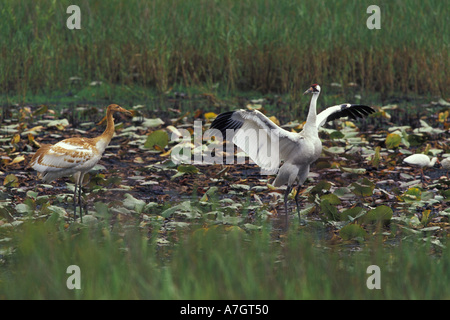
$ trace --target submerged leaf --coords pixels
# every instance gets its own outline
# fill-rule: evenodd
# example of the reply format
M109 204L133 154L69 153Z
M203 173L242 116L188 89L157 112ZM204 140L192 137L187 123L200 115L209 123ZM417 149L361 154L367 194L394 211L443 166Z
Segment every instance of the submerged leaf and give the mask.
M48 111L48 106L46 105L42 105L42 106L33 112L33 116L36 116L44 114Z
M18 157L14 158L12 162L8 163L8 165L11 165L16 163L20 163L20 162L25 160L25 157L23 156L16 156Z
M4 180L3 185L7 187L18 187L19 185L19 181L17 177L13 174L10 174L6 176Z
M327 199L326 199L320 202L320 208L322 213L328 215L326 216L330 219L336 220L338 217L337 213L338 213L336 206L330 203L331 202Z
M180 204L167 209L161 213L161 217L167 218L172 215L176 215L175 214L183 216L190 219L195 219L200 217L200 212L201 212L197 207L193 206L192 206L190 201L185 201Z
M169 137L166 131L162 130L158 130L153 132L148 136L146 141L144 145L145 148L161 151L167 146L169 141Z
M384 223L389 222L392 218L393 214L393 210L389 207L385 205L382 205L378 207L369 211L362 217L362 221L366 223L377 223L379 222Z
M358 196L364 197L369 196L371 196L375 187L375 184L366 178L363 178L358 180L358 181L351 184L353 188L353 193L354 193Z
M160 118L157 118L153 119L145 119L142 123L141 125L144 127L149 128L157 127L163 124L164 124L164 120L163 122ZM140 121L140 117L136 117L138 121L139 119ZM133 118L133 121L135 121L135 118Z
M341 202L339 198L334 194L326 194L321 196L321 200L328 200L330 204L334 205L338 205L342 203Z
M137 213L141 213L146 204L145 201L137 199L130 194L128 193L126 194L125 195L125 199L123 202L124 207L130 210L133 210L137 212Z
M46 210L48 210L49 213L54 213L58 215L60 217L65 217L67 214L65 209L54 205L51 205L47 207Z
M178 172L185 173L194 174L199 172L199 169L193 165L179 165L177 168Z
M357 174L363 174L367 171L366 170L365 168L352 168L344 167L340 167L341 171L346 172Z
M398 148L402 140L402 138L400 135L393 133L389 134L388 134L385 141L386 145L386 148L391 149Z
M355 218L362 212L363 208L359 207L352 207L354 208L347 209L340 213L340 220L342 221L351 220L351 222Z
M378 146L375 148L375 152L369 162L369 164L373 167L378 168L380 163L381 158L380 156L380 152L381 148L382 147Z
M55 127L59 130L63 130L65 127L69 125L69 123L67 119L56 119L58 120L53 120L47 123L47 127Z
M95 202L94 204L95 210L94 215L98 217L104 218L109 217L110 214L109 213L108 205L102 202Z
M331 187L331 183L330 183L325 180L321 180L310 190L310 194L322 194L324 190L325 191L328 191Z
M345 152L345 148L341 147L335 146L328 148L324 146L323 149L326 152L334 154L341 154Z
M339 234L344 240L361 239L363 239L367 237L367 233L366 232L360 225L356 224L349 224L340 229Z
M179 165L177 168L177 173L171 177L171 180L173 180L186 174L194 174L199 173L199 169L193 165Z
M330 135L330 139L334 140L335 139L341 139L345 137L345 135L340 131L333 131Z

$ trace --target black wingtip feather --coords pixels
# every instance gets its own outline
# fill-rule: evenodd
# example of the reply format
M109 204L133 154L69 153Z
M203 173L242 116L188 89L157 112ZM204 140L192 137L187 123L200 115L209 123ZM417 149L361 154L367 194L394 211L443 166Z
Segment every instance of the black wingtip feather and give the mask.
M232 117L235 111L228 111L230 112L225 112L218 115L211 125L210 128L220 130L223 135L225 134L227 129L232 129L236 130L240 128L241 127L243 123L237 120L232 119Z
M332 114L327 118L327 122L330 121L346 116L352 118L354 121L358 118L363 118L373 113L375 113L375 110L368 106L364 105L350 105L343 104L342 106L342 110L338 112L336 112Z

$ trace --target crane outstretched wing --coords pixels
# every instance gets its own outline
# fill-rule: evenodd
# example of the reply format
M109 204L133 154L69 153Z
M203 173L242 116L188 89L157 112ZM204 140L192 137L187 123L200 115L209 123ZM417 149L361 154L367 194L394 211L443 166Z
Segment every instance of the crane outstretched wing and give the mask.
M362 118L370 114L375 112L375 110L368 106L364 105L355 104L351 104L345 103L347 104L342 104L330 107L329 107L318 114L316 118L316 125L318 128L323 126L326 123L333 120L343 117L349 117L353 119Z
M226 112L218 115L211 125L211 129L216 129L220 131L225 140L231 141L248 154L253 161L262 168L275 174L280 164L281 160L289 158L289 154L294 150L298 150L300 146L299 141L304 138L297 133L293 133L279 127L263 114L256 110L241 110Z

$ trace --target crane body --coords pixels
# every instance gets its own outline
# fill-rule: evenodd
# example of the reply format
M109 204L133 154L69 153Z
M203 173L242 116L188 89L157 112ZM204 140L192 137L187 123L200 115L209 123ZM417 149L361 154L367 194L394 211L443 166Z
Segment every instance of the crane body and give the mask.
M306 122L301 132L297 133L288 131L278 126L262 113L257 110L238 110L219 114L213 122L210 128L219 130L226 139L231 141L247 153L252 160L262 168L277 175L273 183L275 187L287 186L284 197L285 212L288 217L287 205L288 197L295 183L297 183L297 192L295 198L298 214L300 220L300 213L298 200L299 190L308 177L310 167L320 156L322 149L322 143L318 134L319 128L329 121L342 117L348 116L354 119L364 117L375 112L370 106L351 104L343 104L330 107L317 114L317 102L321 89L319 85L314 84L303 94L312 94L311 101ZM266 136L262 143L257 141L249 142L244 138L248 137L246 130L264 131ZM277 154L269 157L262 150L266 149L275 150L272 144L276 144ZM280 166L281 160L285 162Z
M54 144L44 144L36 151L31 160L29 166L38 171L38 176L45 182L50 182L56 179L67 176L73 176L75 180L74 203L74 218L76 215L76 200L77 190L79 187L78 198L78 203L80 206L80 217L82 220L81 197L81 188L83 180L85 174L96 165L101 158L106 148L109 144L114 134L114 120L113 116L114 112L120 112L131 116L131 112L115 104L108 106L106 115L107 125L106 129L100 136L93 138L87 138L79 137L66 139Z

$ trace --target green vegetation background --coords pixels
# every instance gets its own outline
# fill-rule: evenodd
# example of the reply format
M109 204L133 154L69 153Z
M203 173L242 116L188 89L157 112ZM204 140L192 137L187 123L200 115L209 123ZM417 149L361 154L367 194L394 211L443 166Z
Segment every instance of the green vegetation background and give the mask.
M302 1L250 0L175 0L42 1L23 1L1 0L0 5L0 88L3 94L24 96L31 93L46 93L66 89L70 84L69 77L80 77L82 82L101 81L111 84L154 88L162 93L174 85L207 87L219 87L224 93L235 90L286 93L302 92L312 83L324 83L337 82L345 85L351 82L361 85L362 89L387 95L393 92L447 95L450 85L449 42L450 8L448 0L418 0L376 1L381 10L381 30L370 30L366 27L368 2L352 0ZM81 8L81 30L70 30L66 27L67 7L74 4Z

